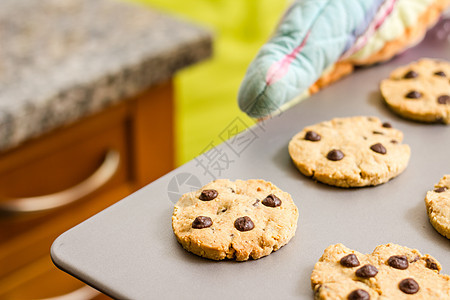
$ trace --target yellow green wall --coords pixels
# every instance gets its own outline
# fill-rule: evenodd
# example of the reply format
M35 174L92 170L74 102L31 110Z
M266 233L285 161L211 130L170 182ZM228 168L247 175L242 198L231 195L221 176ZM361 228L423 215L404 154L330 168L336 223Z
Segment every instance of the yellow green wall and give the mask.
M181 165L197 156L212 143L217 146L221 141L218 135L237 117L241 118L248 126L255 122L239 110L237 103L237 95L239 87L248 65L264 42L268 39L287 5L288 0L198 0L192 1L170 0L130 0L148 5L154 8L207 27L215 33L213 58L206 61L180 71L176 79L176 145L177 165Z

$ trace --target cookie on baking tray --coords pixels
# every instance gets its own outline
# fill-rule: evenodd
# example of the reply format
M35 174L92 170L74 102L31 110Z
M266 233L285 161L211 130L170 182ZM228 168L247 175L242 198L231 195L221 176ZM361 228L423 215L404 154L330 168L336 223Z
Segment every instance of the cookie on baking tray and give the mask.
M348 299L352 300L385 299L450 299L450 276L439 274L441 267L438 261L429 255L423 255L417 250L394 244L381 245L375 248L372 254L362 254L348 248L341 244L330 245L316 264L311 276L311 283L316 299Z
M410 156L410 149L408 145L402 144L403 132L393 128L390 123L382 123L377 117L368 117L359 116L346 118L338 118L308 126L292 138L289 144L289 153L297 168L305 175L327 184L342 187L358 187L381 184L400 174L407 167Z
M179 243L187 250L197 255L215 260L230 259L234 258L238 261L244 261L250 258L257 259L270 254L289 242L295 234L298 216L298 210L290 195L284 192L271 183L263 180L232 181L225 179L219 179L208 184L197 191L184 194L177 203L174 208L172 219L173 230Z
M428 215L430 222L437 231L444 236L450 239L450 175L445 175L439 182L432 191L428 191L426 195L425 201Z
M381 93L389 107L398 114L406 118L418 121L429 122L450 123L450 63L448 62L424 58L407 66L400 67L392 72L389 79L383 80L380 85Z

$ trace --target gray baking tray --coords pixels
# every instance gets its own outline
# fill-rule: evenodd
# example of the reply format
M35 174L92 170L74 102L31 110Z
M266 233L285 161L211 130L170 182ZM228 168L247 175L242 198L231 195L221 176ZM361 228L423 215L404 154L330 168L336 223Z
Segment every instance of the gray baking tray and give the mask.
M364 253L371 252L378 245L391 242L418 249L423 253L430 253L443 264L443 273L450 273L450 241L435 231L428 221L424 201L425 194L445 174L450 174L450 126L422 124L398 118L383 103L378 88L379 82L395 68L421 57L450 59L449 19L444 19L430 32L421 44L385 64L359 70L278 116L251 128L161 178L61 235L54 243L51 250L52 259L58 267L115 298L142 299L232 299L237 297L247 299L313 299L310 283L310 275L316 262L329 244L340 243ZM174 203L181 194L201 186L215 178L245 179L261 178L272 182L292 195L300 213L296 235L286 246L262 259L244 262L226 261L217 262L201 258L187 252L177 242L171 229L171 217ZM287 145L292 136L306 126L336 117L347 117L357 115L376 116L404 132L405 142L411 146L412 154L409 166L403 174L387 183L376 187L341 189L318 183L300 174L290 160ZM226 139L245 124L237 117L204 148L213 147L217 140ZM214 119L205 120L205 126Z

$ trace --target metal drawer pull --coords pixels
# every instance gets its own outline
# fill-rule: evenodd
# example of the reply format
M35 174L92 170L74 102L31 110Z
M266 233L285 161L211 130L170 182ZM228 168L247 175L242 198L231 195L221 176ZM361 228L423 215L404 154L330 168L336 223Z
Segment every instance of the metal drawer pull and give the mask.
M104 160L101 166L91 175L86 179L78 184L65 190L55 193L43 196L9 199L4 201L0 200L0 211L13 212L11 213L32 212L36 212L61 207L77 200L93 192L101 187L111 179L117 171L120 163L120 155L118 151L112 149L107 152Z
M100 295L100 292L91 287L86 285L74 291L64 295L49 298L41 299L42 300L75 300L86 299L84 300L92 299L97 296Z

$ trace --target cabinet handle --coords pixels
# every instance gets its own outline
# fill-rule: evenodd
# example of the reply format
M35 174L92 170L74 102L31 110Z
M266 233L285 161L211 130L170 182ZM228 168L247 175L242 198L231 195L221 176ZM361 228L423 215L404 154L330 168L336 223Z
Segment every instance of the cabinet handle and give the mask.
M64 295L49 298L41 299L42 300L71 300L88 299L92 299L97 296L101 294L99 291L86 285L74 291Z
M65 190L55 193L36 197L16 198L12 198L5 200L0 200L0 211L13 213L36 212L61 207L76 201L100 188L110 180L118 170L120 162L120 155L118 151L111 148L106 154L105 158L101 165L94 173L84 180L76 185Z

